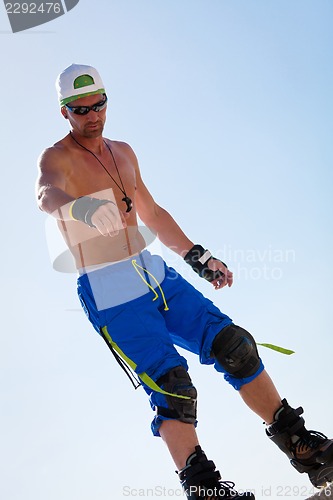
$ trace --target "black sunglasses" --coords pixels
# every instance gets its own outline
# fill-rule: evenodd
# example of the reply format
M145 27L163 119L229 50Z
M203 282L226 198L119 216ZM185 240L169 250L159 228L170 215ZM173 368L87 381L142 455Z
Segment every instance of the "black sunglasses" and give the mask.
M99 112L105 108L107 104L108 99L105 93L104 95L104 99L95 104L91 106L73 106L73 107L66 104L65 106L67 109L75 114L80 115L85 115L89 113L89 111L93 110L95 112Z

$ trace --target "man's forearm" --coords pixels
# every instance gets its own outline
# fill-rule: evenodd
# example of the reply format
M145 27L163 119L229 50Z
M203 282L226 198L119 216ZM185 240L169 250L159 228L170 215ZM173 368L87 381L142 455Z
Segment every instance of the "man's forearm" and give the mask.
M183 257L193 246L193 242L187 237L173 218L167 211L160 207L159 206L157 215L153 222L150 226L153 231L157 234L157 236L162 243L175 252Z
M69 214L69 209L70 205L74 200L74 198L66 193L62 190L54 186L46 185L41 189L37 192L37 196L38 204L39 208L49 214L59 219L67 220L71 218Z

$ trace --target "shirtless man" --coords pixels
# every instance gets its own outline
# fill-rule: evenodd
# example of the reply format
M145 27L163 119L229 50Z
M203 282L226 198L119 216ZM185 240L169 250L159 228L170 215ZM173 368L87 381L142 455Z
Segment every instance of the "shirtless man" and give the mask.
M93 67L73 64L64 70L56 81L61 112L72 128L67 136L43 152L40 158L37 185L38 206L57 219L59 228L74 257L78 273L78 293L83 307L90 321L118 358L122 358L137 374L155 412L152 428L153 434L164 440L177 467L180 480L188 499L255 498L251 492L237 493L230 482L222 482L213 462L208 460L199 444L196 432L196 391L189 376L186 360L176 351L175 344L199 355L201 364L212 364L239 393L246 404L267 423L266 433L285 453L298 471L308 473L312 484L320 486L333 479L333 441L317 432L305 430L301 408L293 409L279 395L264 367L251 334L233 322L159 257L147 252L145 239L138 226L137 215L162 243L184 258L191 267L217 289L233 285L233 275L224 263L211 256L210 252L188 238L168 212L157 204L142 180L136 156L128 144L103 138L107 106L107 95L99 74Z

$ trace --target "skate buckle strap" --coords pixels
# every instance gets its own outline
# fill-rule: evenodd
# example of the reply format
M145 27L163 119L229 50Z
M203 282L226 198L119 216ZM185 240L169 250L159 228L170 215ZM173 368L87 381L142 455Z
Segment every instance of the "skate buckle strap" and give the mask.
M204 462L204 466L202 463L190 464L184 467L178 474L181 481L187 481L191 479L191 478L199 473L200 473L200 480L204 474L207 473L209 474L209 477L211 477L212 473L215 469L215 465L213 461L209 460L208 460ZM220 476L220 474L217 470L218 475Z
M289 427L288 432L291 436L296 435L294 434L298 435L299 431L304 430L305 420L301 417L299 417L299 421L297 422L293 425Z
M178 472L179 478L185 491L198 487L219 487L219 481L221 478L220 472L215 470L215 464L212 460L208 460L203 452L202 453L201 447L197 446L195 452L188 458L186 466Z
M303 418L299 416L299 419L292 425L289 424L285 422L281 422L277 421L271 424L268 428L268 430L270 435L274 435L280 432L286 432L291 436L299 433L299 431L304 430L304 426L305 422Z
M220 481L221 477L219 471L212 471L210 472L204 472L200 473L200 482L198 485L198 477L193 476L193 478L188 478L181 480L181 484L185 491L189 489L194 487L209 488L220 488Z
M290 407L285 399L282 400L281 414L277 413L277 418L272 424L268 426L269 434L273 435L279 432L286 432L290 435L294 435L299 433L299 431L304 430L305 420L299 416L305 412L302 407L295 409Z

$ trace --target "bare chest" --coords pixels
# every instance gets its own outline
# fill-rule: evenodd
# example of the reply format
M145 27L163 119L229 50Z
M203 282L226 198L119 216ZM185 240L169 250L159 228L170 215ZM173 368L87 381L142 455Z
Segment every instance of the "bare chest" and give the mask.
M135 168L130 159L127 155L120 151L106 151L101 155L96 155L84 150L73 153L69 159L69 167L67 173L66 184L67 192L76 197L92 194L104 190L113 190L113 195L119 207L121 204L121 200L126 196L133 199L136 185L135 172Z

